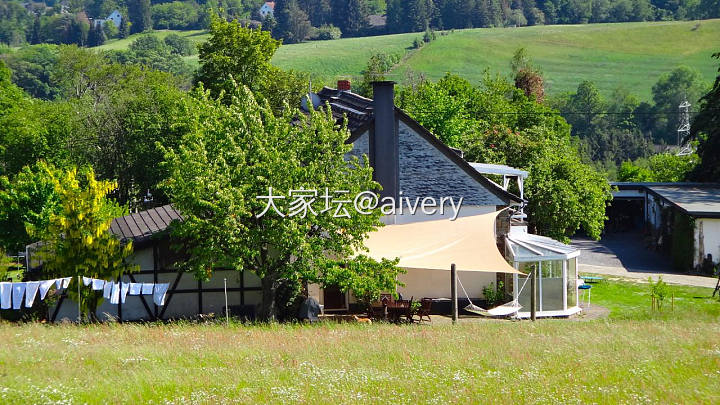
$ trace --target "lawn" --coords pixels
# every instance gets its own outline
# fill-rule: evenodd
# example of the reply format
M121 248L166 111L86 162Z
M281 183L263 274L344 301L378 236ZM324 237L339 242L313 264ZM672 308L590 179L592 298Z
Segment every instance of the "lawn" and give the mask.
M594 286L593 302L611 307L611 318L591 321L543 320L536 322L486 321L414 326L347 324L253 326L179 323L163 325L115 324L77 327L73 325L0 324L0 399L3 403L50 402L99 403L103 402L200 403L234 402L295 403L361 402L366 403L461 403L573 402L616 403L620 402L709 403L720 402L720 326L716 302L678 304L672 315L645 313L635 319L624 319L620 313L643 303L642 292L647 286L607 281ZM676 296L710 295L711 290L678 288ZM613 304L613 296L625 297Z

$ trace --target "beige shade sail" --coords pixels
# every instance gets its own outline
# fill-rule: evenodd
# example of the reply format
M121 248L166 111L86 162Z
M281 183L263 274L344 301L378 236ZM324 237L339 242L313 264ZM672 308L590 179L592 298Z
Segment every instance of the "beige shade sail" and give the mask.
M500 211L491 213L458 218L454 221L446 219L385 226L369 234L364 244L370 250L363 253L377 260L400 258L398 267L420 269L450 270L451 264L455 263L457 270L481 272L495 272L523 274L509 265L497 247L495 236L495 220Z

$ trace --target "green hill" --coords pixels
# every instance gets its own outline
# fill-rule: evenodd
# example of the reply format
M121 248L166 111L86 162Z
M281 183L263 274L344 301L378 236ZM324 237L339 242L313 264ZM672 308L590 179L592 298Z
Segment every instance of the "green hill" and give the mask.
M546 78L548 92L555 93L574 90L581 80L593 80L606 95L621 86L648 100L652 86L662 74L682 64L698 69L709 82L715 77L717 65L710 57L712 53L720 51L720 20L716 20L545 26L456 30L445 35L438 35L436 40L418 50L410 50L414 39L423 36L417 33L310 42L281 46L272 62L283 68L290 68L313 73L314 79L333 84L339 77L348 77L358 81L368 59L374 52L405 55L388 77L402 83L410 69L431 79L438 79L447 72L456 73L474 82L479 81L488 67L492 73L506 74L513 52L520 47L525 47ZM176 32L198 43L207 39L207 31L175 31L162 30L151 33L162 38L172 32ZM125 49L138 35L134 35L127 39L110 41L99 49ZM197 55L185 58L191 63L197 64Z
M682 64L698 69L709 82L715 77L717 65L710 57L712 53L720 51L720 20L695 21L547 26L456 30L415 51L406 50L420 34L405 34L304 43L282 46L272 61L279 66L311 72L329 83L342 76L359 79L368 57L374 52L399 53L408 52L405 59L388 75L391 79L401 82L406 78L406 71L413 70L435 80L447 72L456 73L474 82L481 79L486 68L495 73L506 73L513 53L518 47L524 47L546 76L548 92L553 93L574 90L581 80L593 80L605 94L621 86L644 98L650 98L651 88L660 75Z

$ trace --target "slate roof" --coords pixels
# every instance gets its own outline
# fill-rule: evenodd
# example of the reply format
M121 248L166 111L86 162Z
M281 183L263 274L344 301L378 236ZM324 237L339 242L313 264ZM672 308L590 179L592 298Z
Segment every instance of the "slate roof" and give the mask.
M350 92L325 87L317 93L323 106L328 102L331 107L333 117L340 123L343 119L346 114L348 121L348 129L354 134L359 130L363 131L368 128L373 118L373 100L361 96Z
M165 205L113 219L111 224L110 231L119 238L124 241L142 242L149 239L152 235L166 230L173 220L182 220L182 215L170 205Z
M322 106L329 104L331 108L333 117L340 123L346 115L351 136L347 142L352 143L363 133L369 129L373 122L374 118L373 100L348 91L343 91L336 89L325 87L317 93ZM465 161L461 150L449 147L408 115L402 109L395 107L396 117L405 122L428 141L435 148L447 156L459 167L465 171L479 183L483 185L492 193L506 201L522 202L523 200L503 189L480 174Z

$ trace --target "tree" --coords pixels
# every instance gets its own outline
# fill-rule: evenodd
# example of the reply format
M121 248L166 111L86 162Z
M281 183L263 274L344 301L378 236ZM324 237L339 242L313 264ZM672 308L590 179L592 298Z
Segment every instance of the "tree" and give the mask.
M720 179L720 161L717 156L720 156L720 68L718 68L718 75L711 90L702 97L698 114L694 119L691 126L691 135L699 140L698 153L700 159L700 163L692 175L693 178L698 181L711 181ZM720 59L720 52L713 55L714 58Z
M240 271L252 271L260 278L262 287L261 320L273 320L278 313L277 290L283 280L317 282L344 279L351 285L362 275L342 277L343 272L355 273L362 270L348 262L356 250L361 249L363 237L378 226L380 214L362 215L334 215L335 205L325 212L320 197L312 206L316 213L290 215L291 199L273 200L278 212L271 208L262 196L290 194L291 190L324 191L345 190L347 196L378 188L366 159L345 161L344 156L352 147L345 142L349 134L345 126L338 128L330 112L310 111L307 116L296 109L287 109L277 118L267 103L259 104L247 87L233 91L231 102L227 106L203 93L196 93L197 103L186 105L185 124L191 130L176 149L165 148L165 164L171 174L164 185L175 207L183 213L184 221L176 226L173 235L186 242L189 259L181 266L194 272L198 279L208 279L216 266L230 267ZM383 262L386 271L363 275L371 280L384 279L383 289L394 290L397 271L392 262Z
M693 170L697 165L699 160L697 154L692 154L681 156L668 153L662 153L651 156L647 159L638 159L634 162L627 161L622 163L618 172L618 180L629 182L678 182L685 181Z
M210 27L210 39L199 46L199 58L200 66L195 79L196 83L202 83L205 89L209 90L214 97L218 97L222 92L229 94L234 90L235 84L247 86L252 90L258 90L262 82L272 70L270 62L276 50L280 47L280 42L272 38L268 32L244 27L236 21L228 22L213 16Z
M487 76L480 87L475 87L465 80L454 75L447 75L437 83L422 83L411 90L401 88L397 97L399 106L450 146L463 150L465 158L470 161L510 165L530 171L525 190L529 202L529 221L538 233L565 241L580 228L593 238L599 238L604 225L605 206L612 197L606 179L581 160L577 149L571 141L569 126L555 111L527 96L506 79Z
M131 23L130 28L131 28L130 33L140 33L152 29L152 21L150 0L128 0L128 17Z
M39 160L31 167L27 166L11 179L5 176L0 176L0 248L13 253L22 250L35 240L28 234L28 227L36 229L44 229L48 227L51 216L58 213L60 206L58 196L54 189L53 179L58 175L53 167Z
M308 74L291 71L284 71L270 64L270 60L281 43L272 38L269 32L245 27L235 21L229 22L213 17L210 30L210 39L199 47L199 59L201 65L195 77L195 84L202 83L204 88L209 90L215 98L225 93L224 100L228 103L236 84L248 86L257 98L263 98L268 101L275 111L281 111L287 106L298 106L301 98L307 92Z
M707 90L707 86L699 72L692 68L685 66L680 66L672 71L661 76L655 85L653 85L652 91L655 111L659 114L656 123L658 131L655 135L657 142L663 142L669 144L675 144L677 141L677 130L679 126L679 105L686 100L694 105Z
M82 314L91 320L95 320L95 310L102 301L102 292L82 288L78 297L78 277L83 276L111 280L116 279L137 268L126 263L125 259L132 253L132 243L128 242L124 244L108 231L113 218L122 214L122 209L106 196L117 186L113 181L96 181L93 169L86 169L70 169L58 175L52 170L48 171L59 199L61 208L59 212L51 214L47 228L41 228L33 226L29 228L30 234L44 241L38 251L38 257L42 260L44 275L51 277L73 277L67 294L80 305Z
M92 47L97 46L103 45L106 40L105 32L101 25L93 24L90 29L88 36L88 46Z
M196 53L196 49L193 43L187 38L174 33L169 35L164 38L164 42L170 49L172 53L182 56L187 56L192 55Z
M333 24L341 29L342 33L348 36L359 36L368 27L368 11L364 0L332 0L332 6Z
M274 15L277 23L274 30L275 37L282 39L287 43L296 43L304 41L310 33L311 27L308 16L298 5L296 0L285 1L277 2Z
M131 27L130 23L127 18L123 17L120 24L119 28L119 32L118 36L122 39L127 38L130 34L130 27Z

